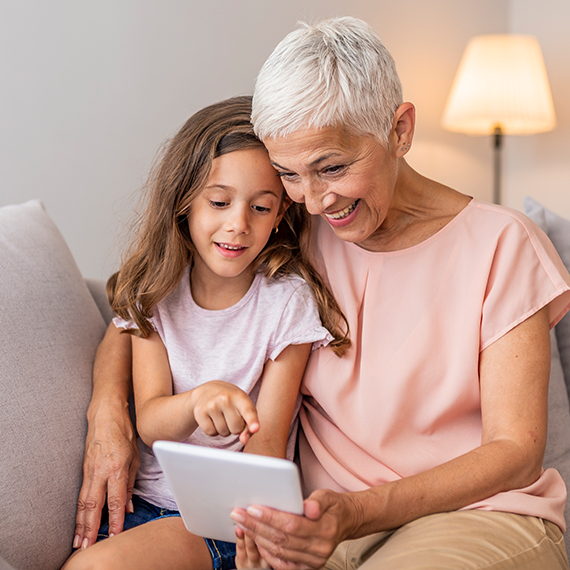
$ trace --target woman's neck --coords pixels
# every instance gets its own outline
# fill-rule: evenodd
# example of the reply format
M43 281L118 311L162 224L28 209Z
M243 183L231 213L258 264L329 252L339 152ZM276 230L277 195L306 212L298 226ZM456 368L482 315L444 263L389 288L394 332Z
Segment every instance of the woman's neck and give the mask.
M421 243L439 231L467 206L471 198L441 184L420 175L403 160L399 169L397 181L388 211L380 227L360 246L370 251L385 252L402 250Z

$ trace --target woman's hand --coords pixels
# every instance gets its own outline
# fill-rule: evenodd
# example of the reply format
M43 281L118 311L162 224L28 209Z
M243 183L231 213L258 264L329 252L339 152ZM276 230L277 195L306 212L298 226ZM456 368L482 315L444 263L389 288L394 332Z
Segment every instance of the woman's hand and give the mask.
M194 419L200 428L209 436L227 436L231 434L240 434L239 438L242 445L246 445L252 435L258 431L260 427L257 411L255 406L247 394L239 388L226 382L218 381L210 381L194 389L190 397L192 403Z
M272 567L262 558L254 541L248 536L244 532L240 527L236 527L236 559L235 557L236 567L238 570L247 569L268 569Z
M252 506L245 510L236 508L232 512L231 517L250 540L254 542L262 559L273 568L277 570L297 570L314 569L322 567L340 542L350 535L357 519L357 512L349 494L341 494L326 490L314 491L304 504L304 517L264 507Z
M133 512L131 499L136 474L139 463L138 449L135 433L126 406L100 406L90 417L88 433L86 440L83 470L83 481L78 500L75 535L73 543L74 548L85 548L95 543L101 520L101 512L106 500L109 512L109 534L117 534L122 532L125 512Z

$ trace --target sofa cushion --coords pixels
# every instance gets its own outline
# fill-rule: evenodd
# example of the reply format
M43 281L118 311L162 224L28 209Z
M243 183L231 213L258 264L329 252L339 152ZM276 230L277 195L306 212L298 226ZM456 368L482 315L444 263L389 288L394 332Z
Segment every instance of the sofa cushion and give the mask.
M570 270L570 221L552 212L541 205L530 197L526 197L524 202L526 214L545 231L557 250L566 268ZM570 397L570 313L567 313L555 328L558 345L567 388Z
M544 461L544 466L557 468L567 485L570 486L570 408L569 404L570 384L570 313L567 313L551 333L551 367L549 391L549 397L548 438ZM553 243L566 267L570 269L570 222L550 212L531 198L526 197L524 202L526 214L546 233ZM565 536L567 552L570 559L570 524ZM568 524L570 520L570 502L566 501L565 518Z
M91 393L91 372L95 351L105 331L104 322L63 238L38 201L0 208L0 393L0 514L0 557L19 570L42 568L46 570L59 568L72 551L76 502L81 481L84 440L86 432L86 411Z
M104 319L106 325L109 325L113 317L114 316L107 299L106 292L106 285L105 281L96 279L85 279L85 281L90 293L98 307Z

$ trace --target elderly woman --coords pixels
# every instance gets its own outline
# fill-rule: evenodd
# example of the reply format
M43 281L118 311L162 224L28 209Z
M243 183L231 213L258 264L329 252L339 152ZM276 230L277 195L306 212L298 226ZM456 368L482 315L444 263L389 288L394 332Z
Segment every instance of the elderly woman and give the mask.
M312 252L349 321L353 346L341 360L325 349L312 354L302 387L304 401L298 450L306 497L304 518L258 506L232 512L247 550L239 562L282 569L375 567L384 569L511 568L523 569L568 568L563 541L565 486L556 470L542 468L546 431L549 366L549 329L564 315L570 303L570 278L549 241L529 220L517 212L479 202L418 174L404 161L413 141L415 118L414 105L404 102L393 59L367 24L351 18L339 18L294 31L280 43L261 70L255 89L252 120L291 199L303 203L314 218ZM114 526L120 530L128 462L115 448L127 448L125 411L113 412L118 402L124 411L129 371L127 342L110 331L100 349L86 460L86 482L81 494L78 534L95 525L107 483ZM96 451L119 458L114 466L90 457ZM118 431L96 444L101 429ZM113 414L113 424L103 424Z

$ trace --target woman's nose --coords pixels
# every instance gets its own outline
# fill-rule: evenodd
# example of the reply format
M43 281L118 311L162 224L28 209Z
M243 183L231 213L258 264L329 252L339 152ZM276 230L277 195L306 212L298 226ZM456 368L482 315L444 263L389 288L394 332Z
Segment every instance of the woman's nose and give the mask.
M319 215L333 204L337 198L335 193L325 184L319 181L308 181L303 188L303 192L305 205L309 213L313 215Z

